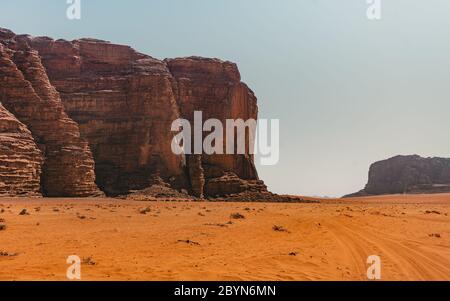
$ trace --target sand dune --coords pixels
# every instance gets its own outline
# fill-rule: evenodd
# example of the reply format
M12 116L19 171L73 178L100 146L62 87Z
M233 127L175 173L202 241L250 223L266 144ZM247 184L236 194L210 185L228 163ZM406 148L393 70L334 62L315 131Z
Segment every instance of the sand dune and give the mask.
M182 202L143 202L106 199L0 199L0 223L6 226L0 233L0 280L66 280L66 258L73 253L83 259L82 280L366 280L367 260L368 255L379 255L382 261L382 280L450 280L450 194L435 195L390 196L334 200L323 200L318 204L230 203ZM232 213L240 213L244 218L231 218ZM25 214L19 214L25 208Z

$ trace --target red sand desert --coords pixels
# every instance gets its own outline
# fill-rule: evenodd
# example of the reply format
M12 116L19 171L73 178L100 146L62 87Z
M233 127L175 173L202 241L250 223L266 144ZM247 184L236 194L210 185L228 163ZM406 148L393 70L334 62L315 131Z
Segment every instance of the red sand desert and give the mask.
M450 194L431 195L399 195L337 200L322 200L318 203L222 203L200 202L146 202L110 199L0 199L0 224L6 225L0 232L0 280L66 280L67 260L68 255L77 255L82 259L81 274L82 280L367 280L367 256L380 255L383 280L450 280ZM235 219L230 216L238 212L245 218ZM19 215L24 208L28 214Z

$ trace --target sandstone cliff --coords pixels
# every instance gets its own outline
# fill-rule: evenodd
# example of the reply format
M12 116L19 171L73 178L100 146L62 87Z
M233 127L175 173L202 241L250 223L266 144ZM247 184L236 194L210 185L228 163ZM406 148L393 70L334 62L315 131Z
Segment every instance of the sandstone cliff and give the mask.
M42 190L46 196L84 196L99 195L100 191L95 184L94 163L88 144L81 139L78 125L68 117L65 112L58 93L50 83L37 51L31 48L21 36L15 36L10 32L3 30L0 33L0 99L5 108L10 112L30 130L36 143L43 154L45 159L42 172L41 181Z
M256 96L241 80L240 74L235 63L221 61L217 59L209 59L197 57L166 59L167 64L176 81L174 89L181 116L194 123L194 111L202 111L203 120L214 118L220 120L224 125L227 119L241 119L245 120L252 119L257 119L258 112ZM239 186L243 189L239 189L230 181L216 181L228 172L235 174L241 180L258 180L258 175L254 165L253 156L249 154L247 145L245 154L227 154L201 155L201 164L203 168L201 177L205 177L205 194L210 195L222 195L244 191L246 186ZM196 169L189 164L193 160L188 160L188 169ZM226 136L222 143L226 144ZM249 136L245 141L249 142ZM217 183L222 183L218 187Z
M0 104L0 196L40 196L40 179L43 160L42 154L35 143L30 131Z
M398 156L372 164L369 171L369 177L368 182L365 188L359 192L346 197L350 197L368 195L394 194L403 193L435 193L450 192L450 159L442 158L423 158L417 155L409 156Z
M126 46L116 45L103 41L85 39L70 42L61 40L56 41L46 38L28 38L29 44L39 52L51 82L60 94L65 108L70 117L78 123L82 137L88 141L95 160L95 172L98 186L109 195L115 195L146 188L156 173L175 187L187 186L187 181L182 164L182 157L174 155L171 150L171 141L174 134L170 132L171 122L180 116L172 89L172 77L164 63L151 57L141 54Z
M220 120L257 118L257 101L252 91L241 81L239 72L235 63L197 57L160 60L140 53L127 46L113 44L106 41L87 39L69 41L15 34L8 30L0 29L0 100L8 111L29 130L44 159L40 184L42 193L46 196L80 196L97 195L102 191L109 195L119 195L146 189L155 183L154 178L160 179L173 189L186 191L198 197L207 196L225 196L251 190L269 195L263 182L259 180L252 156L248 151L251 145L247 146L245 154L237 155L174 155L171 149L171 142L175 133L170 131L172 121L181 117L192 121L193 111L203 111L203 119L216 118Z

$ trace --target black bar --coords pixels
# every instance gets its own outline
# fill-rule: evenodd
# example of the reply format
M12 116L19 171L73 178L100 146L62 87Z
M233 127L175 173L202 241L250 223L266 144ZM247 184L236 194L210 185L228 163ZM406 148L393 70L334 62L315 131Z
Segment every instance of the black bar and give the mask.
M347 298L364 300L368 297L373 298L378 298L382 301L387 297L400 293L405 297L410 295L416 297L422 295L428 298L432 295L437 296L440 292L449 294L450 290L450 282L384 282L378 281L368 282L244 282L237 282L0 282L0 290L3 296L4 292L18 293L22 297L28 293L30 297L45 296L66 296L84 298L94 293L98 295L109 295L115 298L129 300L131 296L142 296L141 300L164 300L168 299L177 300L222 300L233 299L237 297L252 299L297 300L302 296L306 299L313 299L331 296L335 298Z

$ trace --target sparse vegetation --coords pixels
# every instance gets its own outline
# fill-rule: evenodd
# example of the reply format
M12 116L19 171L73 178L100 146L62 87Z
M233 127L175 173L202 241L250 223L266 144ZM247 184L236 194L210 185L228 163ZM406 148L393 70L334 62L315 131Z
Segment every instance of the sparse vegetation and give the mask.
M203 225L210 226L223 227L227 227L227 226L226 224L218 223L208 223Z
M77 216L78 218L83 220L86 219L86 216L82 215L78 213L77 212Z
M28 209L22 209L19 214L20 215L29 215L28 211L26 210Z
M145 207L147 208L141 209L139 211L140 214L144 214L144 215L150 212L151 212L151 208L149 207Z
M245 219L245 216L239 213L232 213L230 216L230 218L235 219Z
M442 214L438 211L432 210L433 211L428 210L424 212L426 213L424 214L435 214L439 215Z
M438 233L432 233L434 234L429 234L430 237L441 238L441 235Z
M0 257L11 257L16 256L19 254L17 253L12 253L4 251L0 251Z
M275 225L271 228L275 231L280 232L285 232L289 233L289 231L282 226L276 225Z
M200 243L194 241L188 240L179 240L176 242L180 242L192 245L200 245Z
M85 257L87 258L83 258L81 263L87 265L96 265L96 262L91 258L93 257Z

